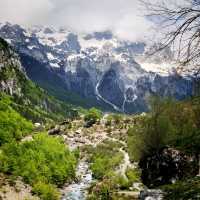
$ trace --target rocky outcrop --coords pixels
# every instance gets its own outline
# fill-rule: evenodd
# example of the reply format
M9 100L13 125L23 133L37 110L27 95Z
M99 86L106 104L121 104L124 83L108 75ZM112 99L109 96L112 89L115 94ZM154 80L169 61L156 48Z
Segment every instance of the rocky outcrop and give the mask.
M48 134L51 135L57 135L61 134L61 127L58 125L56 125L56 126L48 131Z
M196 162L195 158L189 156L178 150L171 148L165 148L150 156L147 156L142 159L139 164L142 170L142 179L143 183L149 187L152 187L167 184L173 183L178 180L198 174L198 162Z
M99 92L101 95L102 96L110 102L115 105L119 108L122 106L124 99L124 90L122 81L120 80L118 75L116 71L115 70L115 65L117 68L118 63L114 63L111 69L105 73L98 88Z
M0 38L0 91L6 92L7 94L21 96L22 94L21 90L20 83L18 76L21 73L23 73L25 77L25 75L23 69L19 60L19 58L15 52L11 49L7 43L7 42Z

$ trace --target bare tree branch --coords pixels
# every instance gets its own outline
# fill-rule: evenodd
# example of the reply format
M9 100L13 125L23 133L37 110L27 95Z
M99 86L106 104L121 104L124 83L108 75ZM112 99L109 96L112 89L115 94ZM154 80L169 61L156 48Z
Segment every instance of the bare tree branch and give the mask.
M196 68L196 71L200 72L200 65L199 67L200 59L200 0L187 0L183 1L187 4L182 5L178 5L175 0L171 5L167 4L167 0L163 1L163 0L152 3L152 1L146 0L140 0L147 13L146 17L153 17L159 20L159 28L165 31L163 38L160 42L160 46L154 52L150 52L151 55L166 48L175 47L176 54L177 56L177 60L181 66L192 65Z

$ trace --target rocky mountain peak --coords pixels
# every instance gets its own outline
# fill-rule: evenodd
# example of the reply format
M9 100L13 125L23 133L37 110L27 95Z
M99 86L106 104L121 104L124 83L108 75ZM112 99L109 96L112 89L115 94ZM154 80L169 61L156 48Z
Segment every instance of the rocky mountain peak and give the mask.
M165 96L172 96L181 99L191 95L192 93L192 81L184 78L176 79L176 74L171 70L172 66L169 61L172 56L170 50L163 52L158 56L149 60L146 56L148 48L143 42L137 43L119 40L110 31L100 32L96 32L89 34L79 34L71 32L64 28L57 29L46 27L34 27L26 29L18 25L6 24L0 26L0 36L9 42L18 52L29 77L36 82L50 91L54 88L54 93L58 96L65 96L64 99L69 99L64 93L64 91L74 93L87 101L93 102L93 105L104 106L106 105L112 109L125 112L139 112L147 110L147 96L154 94ZM164 63L169 68L163 68ZM75 99L71 98L72 104Z

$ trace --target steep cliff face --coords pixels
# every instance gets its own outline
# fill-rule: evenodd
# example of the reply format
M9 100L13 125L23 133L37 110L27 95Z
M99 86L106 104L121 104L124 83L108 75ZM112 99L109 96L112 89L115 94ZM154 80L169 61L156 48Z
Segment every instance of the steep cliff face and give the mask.
M21 91L20 82L18 76L23 70L17 56L11 48L9 48L8 44L4 40L0 38L0 90L7 93L11 95L15 95L20 96L22 95Z
M9 46L7 42L0 37L0 92L4 92L12 97L15 103L13 105L20 112L27 117L32 119L33 121L39 119L37 120L48 118L53 118L57 119L61 117L68 116L73 113L73 109L68 105L61 102L48 95L46 91L42 89L37 86L30 80L28 78L20 61L18 56L13 49ZM58 113L56 118L56 112Z
M115 37L110 31L102 32L97 32L89 34L76 34L64 29L54 30L56 29L45 27L34 27L26 29L18 25L6 24L0 25L0 36L4 38L16 49L20 56L26 72L29 78L59 98L73 104L89 107L96 106L102 107L107 110L112 109L128 113L142 112L148 109L147 97L153 94L164 96L171 96L181 100L192 95L193 82L190 79L173 73L171 64L166 68L162 68L163 62L170 62L173 56L169 50L160 54L157 58L152 59L148 61L145 55L146 48L144 43L135 43L126 41L122 41Z
M148 106L148 97L152 95L156 95L162 97L170 97L174 98L178 100L183 100L193 95L193 84L194 86L192 79L190 79L184 78L178 75L165 76L161 76L157 74L151 74L147 76L140 77L135 84L135 88L128 88L128 90L126 90L126 100L124 104L124 108L129 112L133 109L132 113L133 112L147 111L149 109Z

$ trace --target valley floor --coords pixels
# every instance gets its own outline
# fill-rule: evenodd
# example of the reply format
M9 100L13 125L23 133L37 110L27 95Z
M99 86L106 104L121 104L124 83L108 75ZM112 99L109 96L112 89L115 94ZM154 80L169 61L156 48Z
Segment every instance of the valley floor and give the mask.
M155 200L159 200L163 199L163 192L159 189L150 190L145 186L143 184L141 178L141 172L139 168L138 163L133 161L133 155L129 155L128 136L128 131L135 126L136 120L139 120L141 116L137 119L138 116L132 116L109 114L104 114L101 118L94 123L88 125L84 115L76 119L62 122L63 123L50 125L45 128L50 136L63 142L65 147L69 148L70 152L78 155L78 160L76 168L76 176L65 183L62 187L58 187L61 195L59 198L62 200L100 200L104 199L121 200L131 199L136 200L143 200L148 199ZM28 185L23 183L21 179L15 179L13 184L12 182L12 178L1 175L0 180L1 187L0 194L1 200L35 200L39 199L50 200L57 200L57 198L51 197L40 198L32 194L33 188ZM194 190L190 193L197 192L198 197L199 179L194 181L188 181L188 184L181 183L177 182L176 184L162 187L163 191L169 192L169 199L173 199L174 195L176 196L176 190L181 191L182 184L190 192L189 186L194 184ZM20 143L24 143L34 141L34 134L30 134L22 138ZM183 199L178 197L173 200Z
M114 124L110 126L106 126L105 121L107 115L105 115L99 123L94 125L89 128L84 128L84 120L76 120L72 122L72 127L70 131L64 131L65 127L60 127L62 133L60 136L64 138L67 146L68 144L71 150L78 148L80 150L81 158L78 165L77 169L78 183L73 183L62 188L61 193L62 191L63 200L72 200L85 199L87 194L86 190L93 184L100 180L95 180L92 176L92 172L90 168L91 164L88 157L89 157L88 153L86 149L89 147L94 148L102 144L106 141L110 141L115 142L120 144L120 147L118 149L119 153L122 153L122 159L119 164L115 169L116 174L122 176L125 180L129 178L126 177L126 170L129 168L136 168L137 166L130 162L129 156L125 149L127 146L125 141L126 135L129 125L120 123L121 124ZM128 191L121 191L117 192L121 196L127 196L133 198L138 198L139 194L139 190L141 190L141 183L137 183L130 187Z

